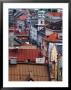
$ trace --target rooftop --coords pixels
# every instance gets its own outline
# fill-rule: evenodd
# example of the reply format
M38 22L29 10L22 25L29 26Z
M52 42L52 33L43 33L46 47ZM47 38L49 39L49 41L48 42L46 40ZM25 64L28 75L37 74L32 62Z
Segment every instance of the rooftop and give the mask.
M42 39L46 41L51 41L56 42L58 39L58 33L55 32L51 34L52 35L46 36Z
M30 79L33 81L48 81L49 79L48 69L47 65L35 64L18 64L16 65L12 66L14 65L10 65L9 70L9 80L12 81L30 81ZM13 71L13 72L12 73L12 71Z
M48 15L57 17L61 17L62 15L62 13L60 12L52 12L48 13Z
M27 16L28 15L22 15L17 18L21 20L26 20Z

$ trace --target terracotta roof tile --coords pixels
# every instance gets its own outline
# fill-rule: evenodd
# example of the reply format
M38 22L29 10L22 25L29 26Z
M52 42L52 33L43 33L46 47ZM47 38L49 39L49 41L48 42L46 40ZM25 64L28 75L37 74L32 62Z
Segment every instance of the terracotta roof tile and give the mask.
M54 33L48 36L45 36L43 39L43 40L48 41L57 41L58 39L58 33L54 32Z
M23 20L25 20L27 17L27 15L22 15L18 17L18 19Z
M60 12L50 12L52 13L48 13L48 15L53 16L62 16L62 13Z
M10 27L9 30L9 32L14 32L18 29L15 27Z
M9 49L9 59L12 57L16 57L18 62L23 62L27 59L30 59L32 61L36 61L34 60L38 57L40 57L40 50L36 48L34 48L32 49L31 47L28 49L24 48L26 49L20 49L22 48L18 49Z
M47 66L43 65L39 65L27 64L18 64L15 66L10 65L9 68L9 80L14 81L26 81L27 78L33 77L31 78L35 81L48 81L49 79L48 74L48 70ZM29 77L29 73L31 72L31 76Z

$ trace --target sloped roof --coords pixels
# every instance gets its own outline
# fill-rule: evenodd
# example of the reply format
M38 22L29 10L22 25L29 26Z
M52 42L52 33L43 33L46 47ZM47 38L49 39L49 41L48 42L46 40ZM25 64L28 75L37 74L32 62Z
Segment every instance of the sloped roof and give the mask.
M18 36L28 36L29 35L29 31L24 31L22 32L15 32L15 35Z
M15 27L10 27L9 30L9 32L14 32L18 29Z
M51 12L49 13L48 14L48 15L58 17L62 16L62 13L60 12Z
M25 49L19 48L21 49L9 49L9 58L12 57L16 57L18 62L23 62L21 63L26 62L26 60L30 59L30 61L35 61L35 59L41 56L40 50L35 48L34 46L31 50L31 47L27 47L29 46L25 47L23 48Z
M45 36L43 39L43 40L48 41L54 41L54 42L58 40L58 33L54 32L54 33L48 36Z
M20 16L19 15L18 19L23 20L25 20L27 17L27 15L24 15L24 14Z
M48 69L47 65L35 64L18 64L15 66L10 65L9 68L9 80L12 81L30 81L30 79L33 81L48 81L49 80L49 76ZM30 74L30 72L31 72L31 73Z

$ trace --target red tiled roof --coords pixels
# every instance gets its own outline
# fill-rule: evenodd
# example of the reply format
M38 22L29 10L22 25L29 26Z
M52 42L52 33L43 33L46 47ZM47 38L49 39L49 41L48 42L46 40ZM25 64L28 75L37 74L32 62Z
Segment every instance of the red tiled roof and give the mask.
M20 20L24 20L28 17L26 15L22 15L20 16L19 17Z
M18 38L20 36L21 37L30 35L29 34L29 32L27 31L20 32L18 31L16 32L14 32L16 36L17 34Z
M57 16L55 17L59 16L62 16L62 13L60 12L52 12L47 14L51 16Z
M43 39L43 40L48 41L54 41L54 42L58 40L58 33L54 32L54 33L48 36L49 37L45 36Z
M29 81L30 79L30 78L34 81L49 81L49 76L48 67L46 65L42 65L38 64L40 65L34 64L18 64L15 66L9 65L9 80L12 81Z
M25 35L28 34L28 31L22 31L24 32L19 32L20 35L24 35L23 34Z
M10 27L9 30L9 32L14 32L18 29L15 27Z
M9 50L9 58L12 57L17 57L17 61L23 61L29 59L32 61L32 60L36 60L34 59L40 56L40 52L39 49L17 49L19 50L12 49L14 50L10 49Z
M19 36L21 37L18 36L18 37L19 39L28 40L28 38L23 36Z

